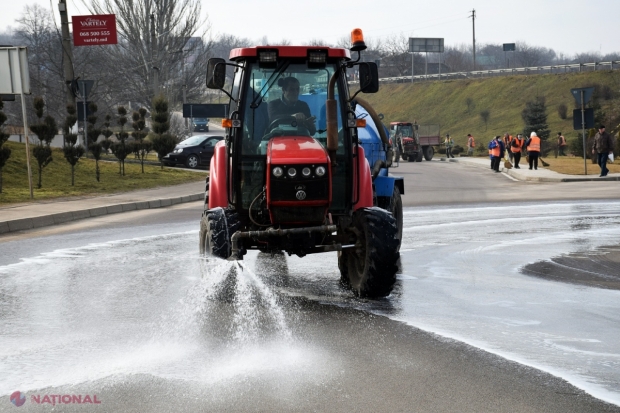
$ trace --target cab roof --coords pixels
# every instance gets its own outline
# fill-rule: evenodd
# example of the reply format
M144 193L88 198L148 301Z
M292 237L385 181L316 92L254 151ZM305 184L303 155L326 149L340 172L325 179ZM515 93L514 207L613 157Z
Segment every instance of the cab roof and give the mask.
M276 50L279 58L303 58L307 57L309 51L327 51L327 58L339 58L349 60L351 59L350 52L348 49L316 46L254 46L256 47L238 48L231 50L229 58L231 60L240 60L249 57L256 57L259 50Z

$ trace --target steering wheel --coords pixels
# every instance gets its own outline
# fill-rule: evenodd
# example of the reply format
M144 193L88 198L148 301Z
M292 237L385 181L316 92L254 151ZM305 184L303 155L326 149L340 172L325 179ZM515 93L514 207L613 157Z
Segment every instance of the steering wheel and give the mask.
M269 133L278 126L282 124L287 123L294 127L298 127L298 125L297 121L295 117L291 115L283 115L273 120L269 125L266 130L267 132L265 133Z

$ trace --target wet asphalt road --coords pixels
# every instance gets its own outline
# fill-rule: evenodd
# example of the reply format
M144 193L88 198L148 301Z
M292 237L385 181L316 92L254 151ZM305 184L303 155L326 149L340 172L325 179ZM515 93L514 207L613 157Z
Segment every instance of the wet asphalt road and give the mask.
M326 263L321 271L321 258L306 257L313 262L305 270L304 261L252 255L239 267L198 259L196 232L201 205L195 204L160 210L133 212L0 237L0 274L5 305L0 307L0 374L0 411L14 411L7 395L19 389L28 395L98 394L101 405L57 405L55 411L502 411L512 412L620 411L618 407L600 401L556 377L450 339L443 338L376 314L366 302L356 300L338 287L333 262ZM519 206L522 201L565 199L576 197L608 198L609 184L580 183L567 189L566 184L523 184L476 168L435 162L407 165L399 170L413 186L406 189L406 206L498 203ZM18 411L52 411L51 405L34 406L30 399ZM390 314L396 302L382 301L376 309ZM415 266L416 252L404 252L410 262L403 265ZM529 198L514 200L515 195L526 192ZM421 184L420 177L431 180Z

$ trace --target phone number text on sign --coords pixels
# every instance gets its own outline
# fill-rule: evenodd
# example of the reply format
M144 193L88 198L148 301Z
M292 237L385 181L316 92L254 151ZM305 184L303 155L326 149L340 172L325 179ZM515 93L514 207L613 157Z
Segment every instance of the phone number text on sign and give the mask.
M99 32L99 31L94 32L90 31L92 32L80 32L79 35L83 37L94 36L109 36L111 32L109 31L103 31Z
M117 37L115 15L111 14L108 15L73 16L72 20L73 28L74 46L80 46L104 45L111 44L117 44Z

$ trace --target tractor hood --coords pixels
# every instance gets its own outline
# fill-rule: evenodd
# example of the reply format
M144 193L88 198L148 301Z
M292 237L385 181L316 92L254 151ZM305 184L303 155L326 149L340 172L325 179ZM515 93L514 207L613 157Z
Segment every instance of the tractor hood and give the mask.
M319 163L323 164L328 162L328 155L323 145L313 138L306 136L284 136L282 137L275 137L270 140L267 150L267 163L272 165L277 164L308 164Z

